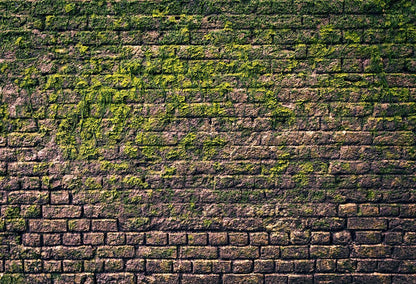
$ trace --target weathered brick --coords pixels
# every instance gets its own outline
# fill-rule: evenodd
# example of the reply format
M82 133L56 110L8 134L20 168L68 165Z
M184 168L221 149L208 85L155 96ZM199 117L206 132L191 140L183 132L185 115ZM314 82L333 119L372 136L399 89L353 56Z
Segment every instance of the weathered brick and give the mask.
M30 232L50 233L51 232L66 232L67 230L67 221L65 220L29 220L29 228Z
M62 272L62 265L61 261L51 260L44 260L43 263L43 268L44 272L51 272L49 273L58 272Z
M104 243L104 233L84 233L83 236L83 243L86 245L103 245Z
M121 259L105 259L104 262L104 271L109 272L118 272L123 271L124 267L124 261Z
M148 232L150 233L146 233L146 244L149 245L166 245L168 240L168 235L167 233L159 232Z
M188 241L188 245L194 246L195 245L207 245L208 239L208 237L206 233L188 233L187 235Z
M269 273L274 272L274 261L272 260L255 260L254 263L254 272L257 273Z
M130 258L134 256L134 246L129 246L125 245L127 246L101 246L97 247L97 256L103 258Z
M63 243L63 245L70 246L82 245L81 244L81 234L77 233L64 233L62 237Z
M103 272L104 270L104 261L99 259L94 259L90 260L84 260L84 271L89 272Z
M352 257L361 258L386 258L391 256L391 248L390 246L380 245L357 245L353 247L351 254Z
M218 257L218 252L216 247L205 246L201 247L197 246L186 246L184 247L180 247L179 250L179 257L187 259L188 258L211 259L214 259Z
M396 246L398 247L394 247L393 253L393 257L399 259L415 259L416 257L416 246Z
M160 259L156 260L150 259L146 261L146 271L152 273L167 273L172 272L172 264L173 264L172 260L168 260Z
M209 244L214 246L223 245L227 245L228 243L228 236L226 232L210 232L208 236L209 242Z
M345 258L349 257L349 251L348 247L337 245L321 246L315 245L310 247L310 254L311 258Z
M230 233L228 234L229 240L229 244L232 245L236 245L241 246L248 245L248 234L246 233Z
M199 283L203 284L220 283L220 279L218 275L206 275L188 274L184 274L182 277L182 283L186 284Z
M173 272L176 273L191 273L192 271L192 262L189 260L177 260L173 261Z
M169 233L169 244L172 245L186 245L187 243L187 234L185 233L180 232L178 233Z
M258 258L259 256L259 251L258 247L251 246L241 247L228 246L224 247L220 247L220 257L224 259L251 259Z
M387 229L387 221L383 219L372 218L368 218L362 217L364 218L349 218L347 224L348 222L348 229L353 230L382 230Z
M106 234L107 236L107 244L110 245L121 245L125 244L126 240L125 238L125 234L123 233L110 233L110 232Z
M97 283L102 284L106 283L117 284L115 283L126 284L133 283L134 281L134 274L128 273L121 273L123 274L117 273L100 273L102 274L97 274L96 279L97 279Z
M308 258L309 256L309 250L307 246L287 246L283 247L280 247L281 255L282 258L285 259L295 259Z
M236 274L226 274L228 275L224 275L223 282L224 284L228 284L247 283L254 283L252 284L259 283L263 283L264 278L263 275L259 274L244 274L240 275Z
M136 257L145 258L166 258L168 259L177 257L177 248L173 246L165 247L159 247L141 246L136 249Z
M264 232L260 232L258 233L250 233L249 235L250 241L250 245L256 245L258 246L263 245L267 245L269 241L268 238L268 234Z
M92 231L102 231L106 232L113 231L117 231L117 220L92 220L91 223L91 227Z

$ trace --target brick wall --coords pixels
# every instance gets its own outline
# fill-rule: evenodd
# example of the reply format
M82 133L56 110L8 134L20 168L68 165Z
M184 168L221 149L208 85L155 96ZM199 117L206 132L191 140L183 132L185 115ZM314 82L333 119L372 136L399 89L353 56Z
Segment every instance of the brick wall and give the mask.
M106 1L40 1L0 0L0 20L0 283L414 283L416 279L416 164L416 89L415 30L416 7L413 1L357 0L284 0Z

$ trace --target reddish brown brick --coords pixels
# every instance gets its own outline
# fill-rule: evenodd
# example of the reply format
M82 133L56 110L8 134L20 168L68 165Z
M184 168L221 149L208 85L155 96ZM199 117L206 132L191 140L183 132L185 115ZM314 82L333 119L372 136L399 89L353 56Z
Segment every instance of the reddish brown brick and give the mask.
M146 244L149 245L166 245L168 242L168 235L167 233L159 232L149 232L151 233L146 233Z
M214 259L218 257L217 247L204 246L200 247L196 246L187 246L185 247L181 247L179 250L179 257L187 259L188 258L213 259Z
M207 245L208 241L208 237L206 233L188 233L187 235L188 241L188 245Z
M103 245L104 243L104 233L84 233L83 236L83 243L86 245Z
M105 231L103 232L117 231L117 220L92 220L91 227L92 231Z
M228 246L224 247L220 247L220 257L223 259L251 259L258 258L259 256L259 248L254 246L237 247L233 246Z

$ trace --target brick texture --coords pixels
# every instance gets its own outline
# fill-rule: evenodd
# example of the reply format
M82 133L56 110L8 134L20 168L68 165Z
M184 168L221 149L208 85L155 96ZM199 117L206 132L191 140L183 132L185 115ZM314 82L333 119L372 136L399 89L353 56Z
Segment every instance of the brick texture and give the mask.
M91 1L51 0L1 0L0 9L0 283L388 283L414 283L416 276L416 55L415 2L380 0L203 0L189 1L95 0Z

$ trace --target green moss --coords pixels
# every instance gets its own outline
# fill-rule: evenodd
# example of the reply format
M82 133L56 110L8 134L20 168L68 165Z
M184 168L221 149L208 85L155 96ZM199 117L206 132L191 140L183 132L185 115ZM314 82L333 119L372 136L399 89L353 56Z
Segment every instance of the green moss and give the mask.
M22 274L4 274L0 275L0 283L3 284L21 284L26 283L26 282Z

